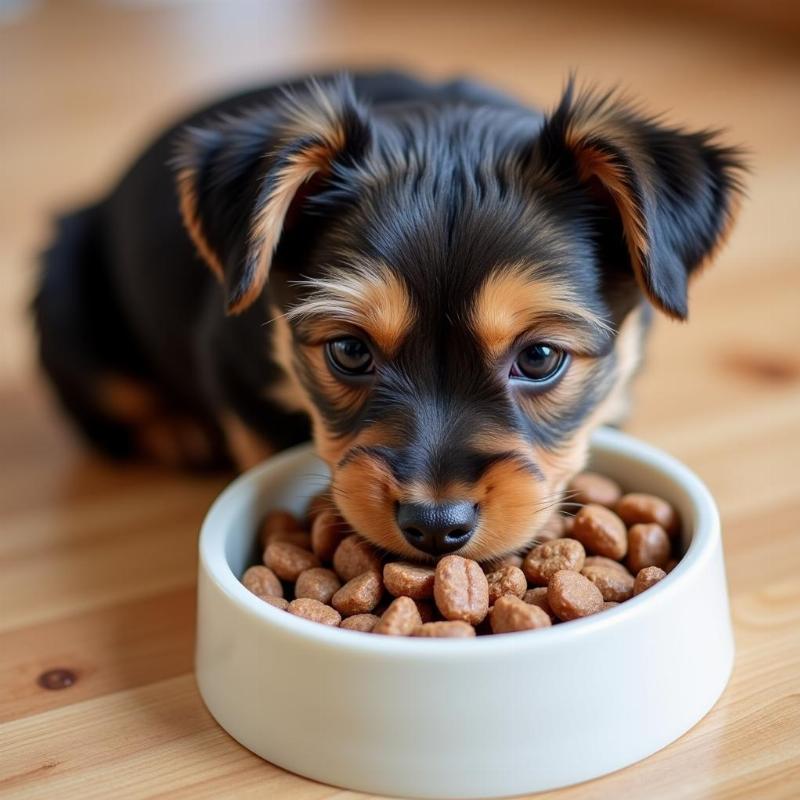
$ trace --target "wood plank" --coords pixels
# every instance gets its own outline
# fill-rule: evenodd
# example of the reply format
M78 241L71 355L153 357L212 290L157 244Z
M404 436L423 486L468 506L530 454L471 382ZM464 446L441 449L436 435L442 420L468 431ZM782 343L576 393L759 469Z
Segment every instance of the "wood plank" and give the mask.
M0 740L6 743L0 754L0 791L13 791L16 797L237 797L255 795L306 798L359 797L289 775L247 753L218 728L201 704L191 674L81 702L0 725ZM639 795L644 789L653 800L704 796L713 791L714 797L792 797L791 782L800 763L800 691L800 641L797 634L800 617L800 583L795 581L747 595L734 605L738 646L757 658L739 658L731 683L720 702L700 724L670 747L639 764L593 782L550 794L560 799ZM681 774L679 787L671 781L677 770Z
M36 625L29 625L0 634L0 723L184 674L193 668L196 590L193 584L183 588L117 605L94 608L87 612ZM55 691L40 687L38 680L42 673L56 668L67 669L76 676L74 685Z
M12 23L0 22L0 183L0 318L0 622L0 796L16 797L354 798L354 794L303 780L261 762L227 737L203 709L190 675L196 538L201 518L226 476L190 477L139 466L114 465L86 453L58 415L36 369L27 304L35 281L32 256L49 235L51 211L85 201L102 191L149 136L195 102L221 91L319 65L409 64L422 74L439 78L469 72L533 102L552 106L569 67L600 86L621 83L654 111L668 109L671 121L730 128L729 138L749 147L752 172L740 221L719 260L693 286L691 325L656 321L628 429L683 458L708 484L720 505L737 645L734 679L719 705L691 732L659 755L609 777L548 796L562 800L624 796L656 798L795 798L800 781L800 546L798 542L800 447L799 193L800 59L788 36L727 20L693 21L691 12L629 3L466 1L457 5L430 3L375 4L360 0L240 0L223 3L99 3L76 1L30 4L35 12ZM34 680L49 665L76 668L79 682L59 692L39 689Z

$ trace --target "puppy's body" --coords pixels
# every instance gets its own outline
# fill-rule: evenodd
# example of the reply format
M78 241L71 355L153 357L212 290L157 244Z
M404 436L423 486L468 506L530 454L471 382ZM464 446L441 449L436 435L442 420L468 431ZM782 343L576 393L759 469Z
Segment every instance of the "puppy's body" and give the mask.
M242 466L310 436L309 418L319 452L333 467L336 496L347 518L378 545L412 556L455 549L479 558L524 546L549 514L569 477L582 466L591 429L618 416L638 355L649 302L674 316L685 317L687 278L724 235L736 193L735 157L704 134L686 134L658 126L608 99L566 97L550 118L467 81L433 86L396 73L275 86L225 101L176 126L149 149L104 202L62 221L61 235L49 253L37 307L43 360L65 402L94 442L120 455L149 450L169 459L211 464L231 457ZM545 355L558 368L544 375Z

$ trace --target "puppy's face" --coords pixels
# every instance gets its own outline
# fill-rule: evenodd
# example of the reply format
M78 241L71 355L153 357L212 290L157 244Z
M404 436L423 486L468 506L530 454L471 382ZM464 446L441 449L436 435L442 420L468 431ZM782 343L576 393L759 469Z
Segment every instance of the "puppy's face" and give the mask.
M283 164L282 183L273 181L252 231L277 241L272 225L282 206L285 221L304 186L306 222L284 231L268 284L276 357L312 422L318 451L331 467L335 499L347 520L378 547L414 558L430 558L452 551L482 561L524 548L557 507L568 479L584 466L591 430L623 413L626 387L639 359L644 297L673 316L685 316L687 277L724 231L735 186L730 153L672 131L670 163L683 165L685 186L652 170L652 150L671 142L645 120L634 123L607 106L568 98L546 124L521 108L483 111L457 107L433 112L410 108L403 117L360 121L359 150L340 158L357 123L333 125L304 158ZM245 296L259 296L252 279L276 244L267 241L231 283L221 264L235 308ZM705 207L713 189L721 206L703 222L692 205ZM680 200L693 220L677 218Z

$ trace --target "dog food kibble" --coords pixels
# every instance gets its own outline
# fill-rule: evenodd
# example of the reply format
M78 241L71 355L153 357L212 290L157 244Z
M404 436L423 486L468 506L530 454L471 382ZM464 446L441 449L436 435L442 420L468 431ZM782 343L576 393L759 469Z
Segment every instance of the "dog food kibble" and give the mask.
M541 543L561 538L565 536L565 528L567 524L567 518L559 513L556 513L551 515L538 531L536 535L536 542Z
M313 524L319 514L325 511L335 511L335 507L329 492L325 491L314 496L309 503L305 514L306 523L309 528L313 528Z
M570 501L585 505L596 504L609 508L613 508L623 495L619 484L609 478L598 473L586 471L574 477L568 486L567 495Z
M242 578L242 583L249 591L260 596L283 597L283 588L279 579L271 569L265 566L257 565L247 569Z
M311 551L290 542L270 542L264 552L264 563L281 579L287 581L295 581L301 573L308 569L320 566L320 561Z
M505 566L513 566L521 568L524 560L522 556L517 554L512 554L502 558L495 566L485 568L485 572L489 573Z
M615 559L620 559L624 557L628 547L626 524L612 511L602 505L590 504L582 507L575 517L571 536L582 543L588 553Z
M401 636L410 636L423 624L417 606L411 598L401 596L392 601L373 629L374 633L386 635Z
M376 615L371 613L363 613L344 618L340 624L341 629L353 630L366 633L372 632L380 618Z
M666 576L666 572L658 567L654 566L650 566L642 569L638 572L634 582L633 591L633 595L637 595L653 586Z
M414 631L413 635L417 637L436 638L472 638L476 636L474 627L462 621L432 621L430 622L425 622L418 628Z
M547 599L547 587L537 587L526 591L522 598L524 602L540 607L550 618L552 623L558 619L551 608Z
M650 524L638 523L631 527L628 534L629 546L627 565L631 572L635 575L643 568L652 566L663 567L669 559L671 550L671 545L668 537L663 528L657 524Z
M515 566L505 566L488 574L487 579L489 590L489 605L492 606L497 602L499 598L505 595L513 595L520 598L524 595L527 589L527 581L524 574L520 568Z
M438 562L435 572L434 589L434 597L437 608L446 620L460 620L475 625L481 622L487 615L489 604L489 590L487 578L477 562L457 555L447 555Z
M616 512L629 528L638 523L657 523L671 536L675 536L680 530L680 522L675 510L667 501L653 495L642 493L630 493L623 496L617 503L615 508Z
M310 543L312 551L323 561L329 562L333 559L334 553L344 539L352 533L344 520L334 511L330 509L325 509L316 514L311 525Z
M299 598L290 602L286 610L291 614L301 617L308 620L331 626L338 626L342 618L339 612L327 605L316 600L308 598Z
M277 541L287 534L294 534L300 532L304 532L297 518L289 512L284 510L275 510L268 513L262 524L259 535L259 540L262 550L271 541Z
M321 567L314 567L303 572L298 576L295 586L295 598L309 598L330 604L331 599L337 591L341 588L342 584L335 572L329 569Z
M573 538L562 538L540 544L528 553L523 564L523 570L527 580L536 585L548 585L550 580L555 573L561 570L568 570L581 571L585 558L585 550L582 544Z
M327 490L313 497L302 520L287 511L272 511L266 516L258 532L264 563L248 567L240 579L245 588L274 608L318 623L362 633L421 638L470 638L547 628L611 609L663 580L681 558L680 520L673 506L658 496L636 492L624 494L618 483L598 473L586 472L576 476L565 491L565 507L555 510L536 533L526 552L501 555L483 564L456 554L444 555L435 563L415 563L397 558L383 558L371 543L357 534L341 516Z
M284 611L288 609L289 601L282 597L269 596L261 595L257 595L260 599L273 606L279 609Z
M547 612L537 605L527 603L513 595L504 595L498 599L493 608L490 617L492 633L508 633L552 626L551 620Z
M584 566L581 574L587 578L599 589L604 601L615 602L621 602L630 598L633 592L634 579L632 575L624 570L601 566Z
M433 597L433 590L435 573L433 568L404 562L393 562L385 565L383 569L383 579L385 587L390 594L396 597L401 596L406 596L416 600L428 599Z
M553 575L548 586L548 601L556 616L563 621L570 620L591 615L602 610L604 599L599 589L589 579L577 572L570 570L560 570Z
M381 600L383 588L380 576L377 572L369 571L350 580L332 596L331 604L343 617L372 612Z
M333 568L344 582L369 571L381 572L383 566L380 558L372 546L355 533L343 539L337 548L333 556Z

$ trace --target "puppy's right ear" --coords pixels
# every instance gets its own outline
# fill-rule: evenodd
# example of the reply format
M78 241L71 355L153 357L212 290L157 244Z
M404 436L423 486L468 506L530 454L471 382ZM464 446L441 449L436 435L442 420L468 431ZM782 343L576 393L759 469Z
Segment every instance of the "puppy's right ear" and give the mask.
M224 286L228 314L238 314L253 304L262 292L283 232L299 215L306 200L325 186L337 163L354 163L364 154L370 142L370 128L366 113L356 100L351 82L345 77L324 86L312 81L302 93L287 95L274 106L254 109L240 116L222 118L208 127L187 129L174 159L181 215L197 250Z

